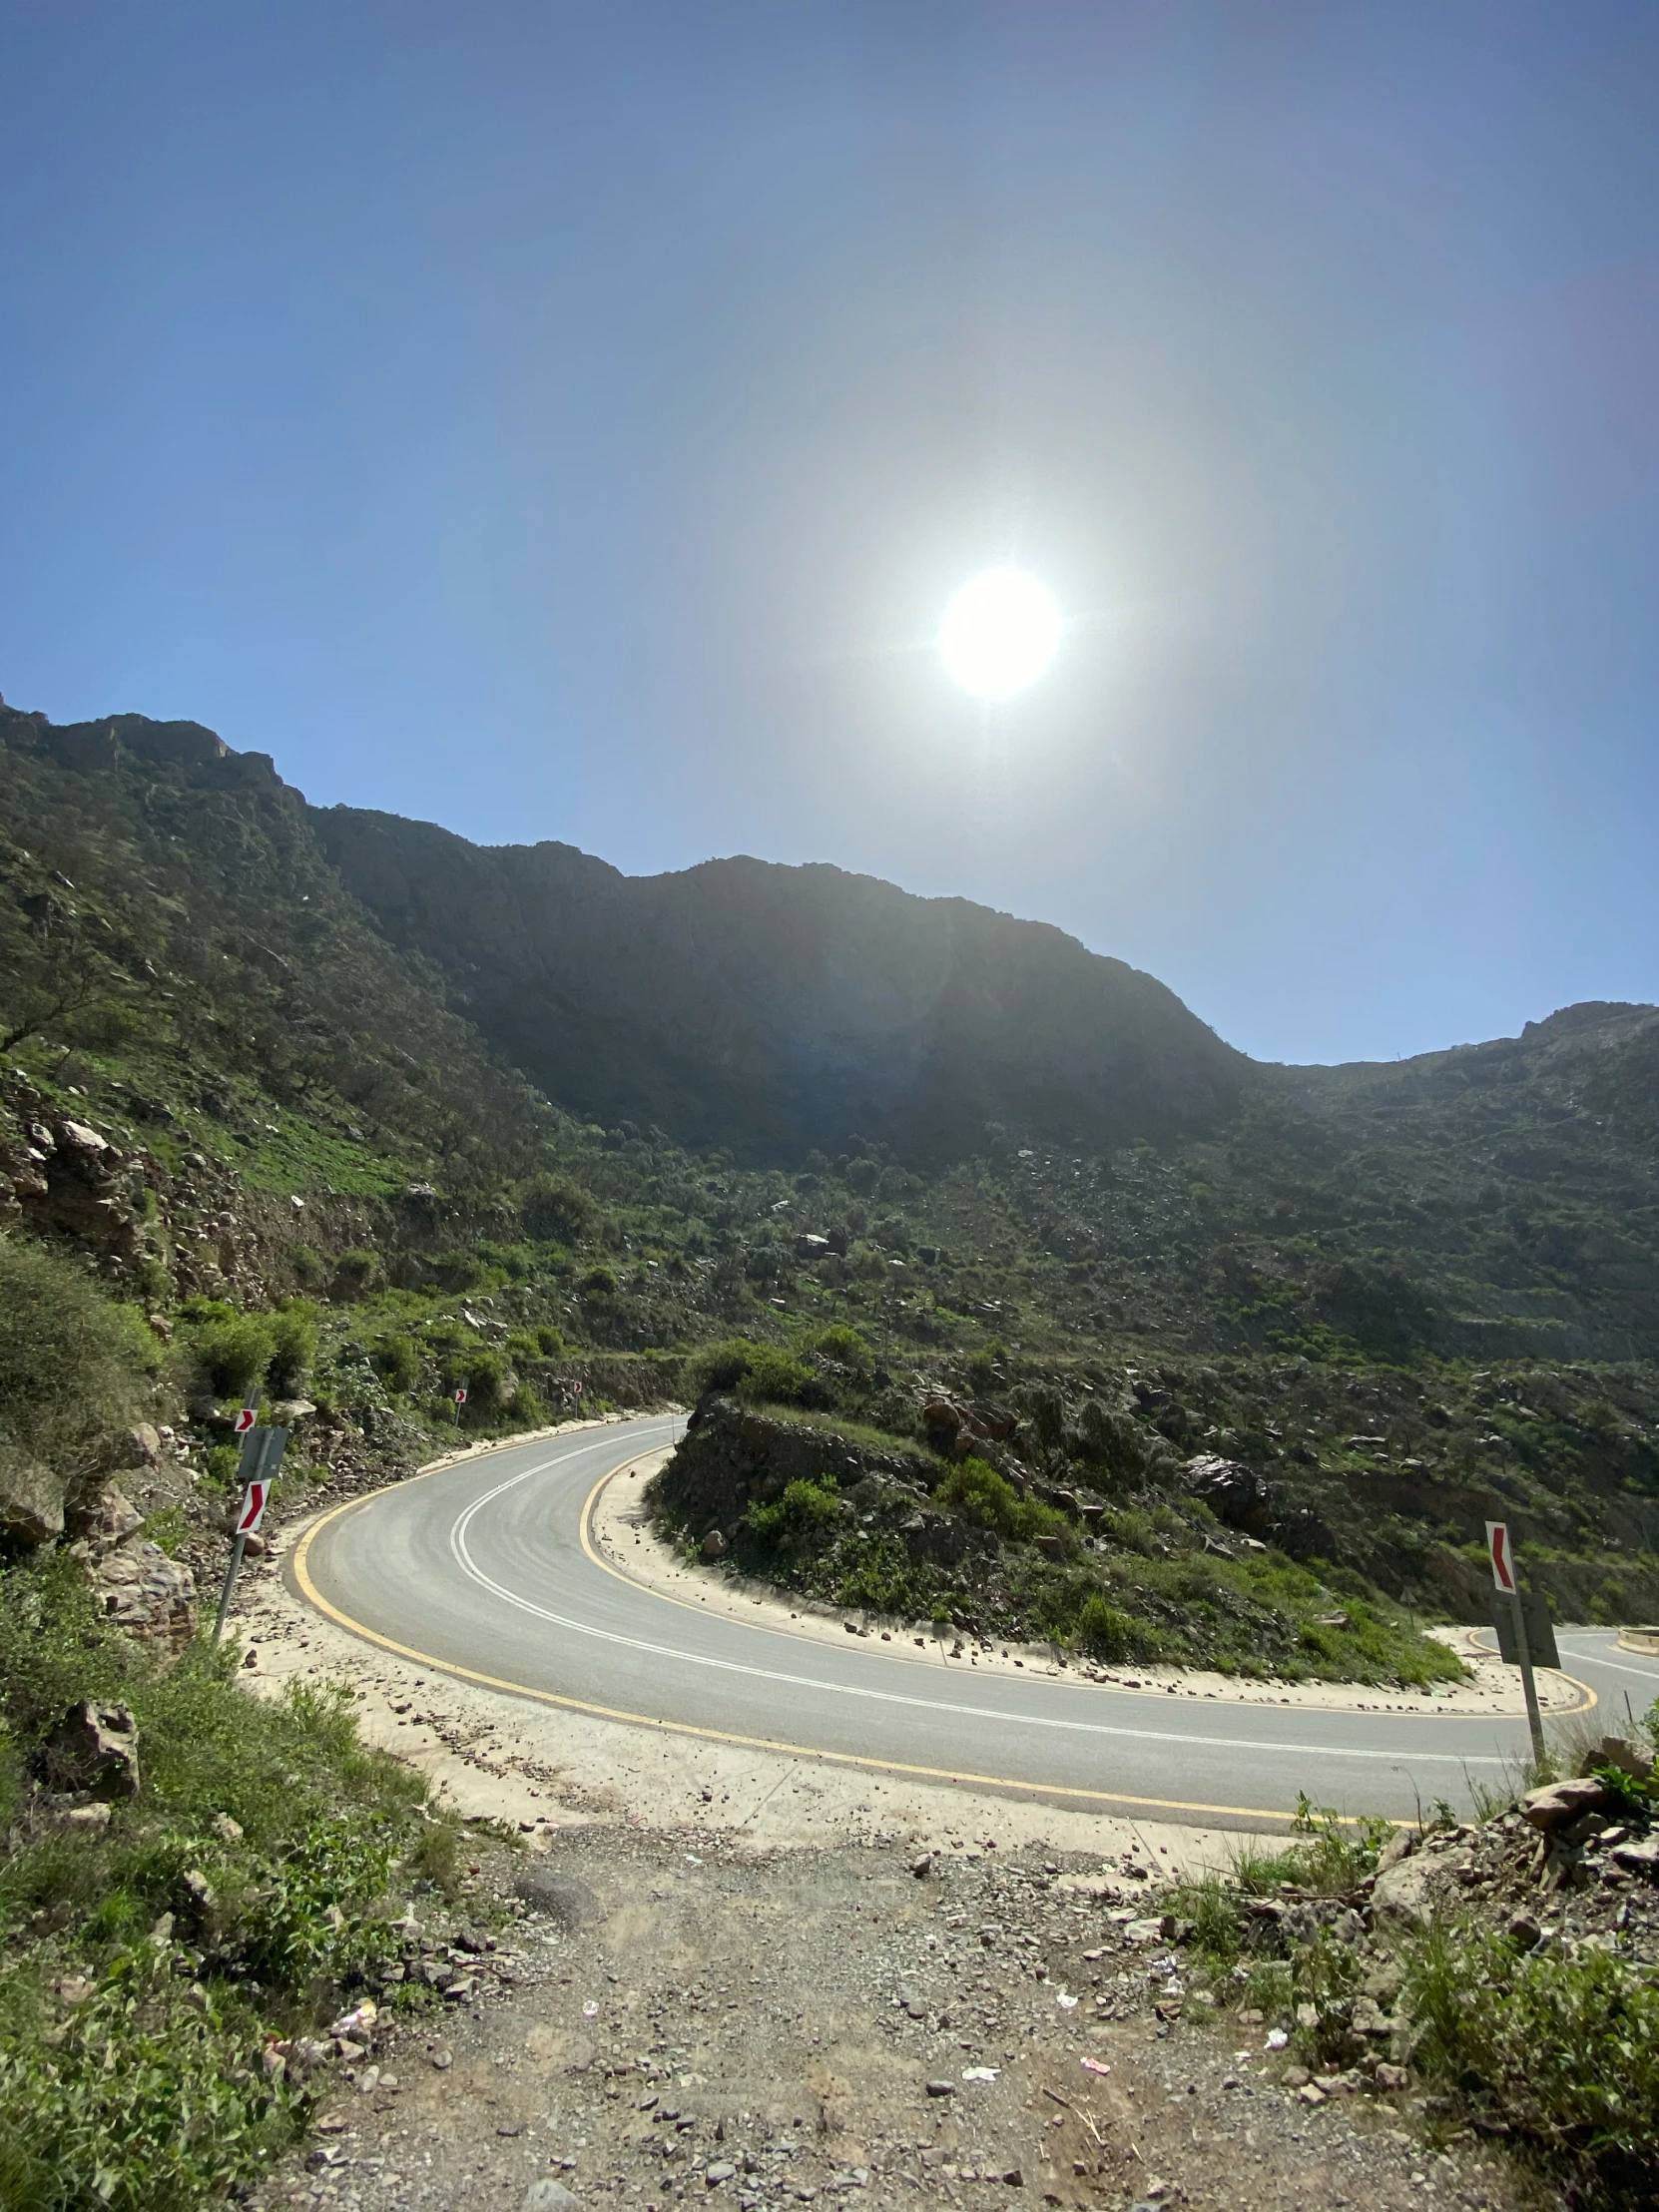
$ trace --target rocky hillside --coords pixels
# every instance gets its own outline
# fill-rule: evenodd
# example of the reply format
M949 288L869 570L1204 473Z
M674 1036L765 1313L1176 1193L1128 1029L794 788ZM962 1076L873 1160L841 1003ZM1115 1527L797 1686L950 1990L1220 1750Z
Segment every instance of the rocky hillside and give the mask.
M1064 1481L1030 1471L1009 1448L1026 1424L1007 1406L932 1396L923 1409L921 1446L717 1394L698 1404L686 1436L651 1488L652 1511L697 1555L854 1610L922 1627L947 1640L1043 1642L1073 1649L1083 1661L1211 1665L1229 1674L1425 1684L1460 1676L1459 1662L1349 1573L1298 1565L1290 1554L1332 1556L1337 1544L1322 1522L1219 1458L1169 1464L1164 1482L1125 1484L1096 1455L1067 1469Z
M1343 1566L1395 1599L1478 1611L1481 1518L1510 1517L1560 1605L1606 1617L1659 1605L1659 1009L1600 1005L1567 1009L1512 1038L1381 1067L1267 1069L1225 1048L1156 983L1038 926L839 873L729 861L641 882L562 845L489 851L395 817L309 808L262 756L236 754L205 728L128 716L70 728L0 709L0 1219L92 1269L147 1327L173 1393L162 1419L223 1397L246 1367L224 1350L248 1322L313 1342L305 1388L329 1416L417 1438L453 1421L453 1388L467 1385L467 1423L488 1431L581 1403L660 1400L697 1347L731 1336L813 1358L831 1337L860 1346L866 1380L836 1413L920 1442L930 1397L1027 1399L1008 1475L1076 1485L1086 1400L1150 1432L1118 1504L1181 1511L1178 1470L1210 1453L1320 1520Z

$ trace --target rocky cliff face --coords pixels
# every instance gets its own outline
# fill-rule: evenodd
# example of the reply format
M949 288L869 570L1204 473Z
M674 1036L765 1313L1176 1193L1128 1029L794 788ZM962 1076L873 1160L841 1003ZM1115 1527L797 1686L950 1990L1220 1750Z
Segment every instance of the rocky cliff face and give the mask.
M1206 1129L1227 1116L1250 1069L1159 982L1052 929L957 899L924 899L828 865L785 867L745 858L712 861L678 874L634 879L562 843L483 850L430 826L337 808L313 816L323 848L393 941L441 967L462 1010L549 1094L598 1119L658 1122L681 1141L783 1156L863 1133L937 1159L982 1146L986 1122L1000 1122L1089 1146Z

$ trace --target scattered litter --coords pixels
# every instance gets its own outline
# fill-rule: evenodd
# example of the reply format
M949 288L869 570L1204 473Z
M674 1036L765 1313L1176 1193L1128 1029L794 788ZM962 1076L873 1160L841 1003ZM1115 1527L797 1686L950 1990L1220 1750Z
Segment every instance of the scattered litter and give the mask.
M965 2082L993 2082L998 2076L999 2068L984 2066L972 2066L963 2069L961 2078Z
M372 2000L365 2000L357 2006L334 2021L327 2032L334 2037L354 2037L371 2029L377 2017L377 2008Z
M684 1855L686 1863L695 1866L700 1866L704 1863L702 1859L696 1855L688 1853Z
M1096 2075L1105 2076L1109 2074L1111 2070L1110 2064L1093 2057L1084 2055L1080 2062L1084 2070Z
M1066 2010L1075 2009L1079 2001L1078 1996L1062 1990L1057 1993L1056 2000L1059 2007Z
M1263 2048L1272 2051L1285 2048L1289 2040L1288 2032L1282 2028L1274 2028L1269 2031Z
M597 2017L599 2009L598 2003L592 1999L583 2003L582 2009L584 2018L592 2018Z

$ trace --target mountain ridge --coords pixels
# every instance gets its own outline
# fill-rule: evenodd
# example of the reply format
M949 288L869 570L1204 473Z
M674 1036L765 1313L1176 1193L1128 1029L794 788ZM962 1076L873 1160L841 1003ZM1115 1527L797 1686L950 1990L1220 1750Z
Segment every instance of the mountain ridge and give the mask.
M927 899L824 861L789 866L738 855L659 875L631 877L561 842L481 847L425 825L339 807L317 813L318 837L346 883L392 938L445 969L485 1030L544 1088L585 1112L661 1122L681 1141L773 1153L831 1146L858 1132L937 1159L981 1141L985 1122L1013 1120L1091 1143L1206 1125L1230 1105L1244 1062L1155 978L1086 948L1056 928L954 898ZM422 881L417 868L440 848L450 873ZM486 941L496 962L488 971L476 955ZM632 1042L619 1056L618 1027Z

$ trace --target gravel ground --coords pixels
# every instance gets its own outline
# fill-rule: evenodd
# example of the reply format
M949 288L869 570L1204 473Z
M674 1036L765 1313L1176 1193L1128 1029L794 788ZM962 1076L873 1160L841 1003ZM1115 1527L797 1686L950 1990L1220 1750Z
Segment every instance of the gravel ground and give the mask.
M262 2208L315 2203L414 2212L430 2207L564 2207L605 2201L648 2208L721 2197L743 2212L788 2212L821 2198L868 2207L1188 2204L1198 2207L1521 2207L1517 2179L1473 2144L1436 2155L1423 2145L1417 2109L1372 2096L1306 2102L1254 2029L1217 2013L1179 1969L1139 1886L1116 1863L1031 1849L929 1854L899 1835L861 1846L765 1852L695 1829L642 1831L608 1822L563 1832L546 1852L482 1847L457 1908L430 1913L408 1932L406 1982L423 1983L406 2013L387 1989L378 2020L321 2061L329 2085L314 2134L259 2191Z

